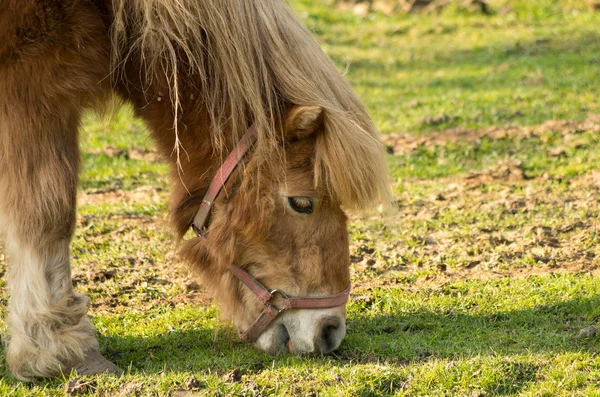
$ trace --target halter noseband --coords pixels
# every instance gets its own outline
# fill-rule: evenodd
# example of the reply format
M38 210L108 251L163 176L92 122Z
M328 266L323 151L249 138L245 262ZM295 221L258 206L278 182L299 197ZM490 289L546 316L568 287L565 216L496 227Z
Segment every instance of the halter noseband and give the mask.
M351 287L350 283L345 290L339 293L325 297L291 297L279 290L269 290L247 272L238 266L230 265L229 268L233 275L237 278L264 304L265 308L249 328L238 335L245 342L254 342L263 333L279 314L286 310L293 309L318 309L338 307L344 305L348 300ZM207 228L207 223L211 208L227 180L248 151L250 147L257 139L257 133L255 124L253 124L241 139L237 146L228 156L213 178L192 223L191 227L199 238L203 238ZM274 306L272 301L277 295L281 296L279 307Z

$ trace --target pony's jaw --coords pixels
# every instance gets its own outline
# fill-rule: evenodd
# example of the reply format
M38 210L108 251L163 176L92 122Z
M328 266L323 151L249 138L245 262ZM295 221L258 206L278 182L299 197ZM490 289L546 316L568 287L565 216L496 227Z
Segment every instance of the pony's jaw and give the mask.
M295 310L282 313L266 331L254 342L257 348L272 354L282 353L287 351L297 354L326 354L338 348L345 336L346 331L345 316L345 305L336 308L322 309L309 309Z

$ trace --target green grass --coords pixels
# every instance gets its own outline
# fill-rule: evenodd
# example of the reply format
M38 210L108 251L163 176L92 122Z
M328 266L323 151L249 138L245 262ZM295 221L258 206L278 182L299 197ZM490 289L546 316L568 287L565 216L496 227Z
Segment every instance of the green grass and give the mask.
M500 124L535 124L550 118L582 119L589 112L598 112L596 98L600 83L597 78L599 42L597 28L599 16L583 11L580 3L561 1L511 1L513 12L503 15L499 3L494 9L497 14L468 16L450 13L441 15L416 17L403 15L390 17L375 12L366 19L332 9L323 10L321 2L303 1L300 9L305 10L305 23L317 33L326 50L341 67L348 66L350 80L367 104L383 132L422 133L448 127L478 128ZM438 125L422 122L426 117L447 115L448 121Z
M353 219L350 227L353 292L348 309L348 334L339 351L325 357L269 356L242 344L231 327L218 321L218 308L209 304L176 259L177 245L167 228L168 168L156 156L142 124L126 106L106 121L87 115L82 135L83 162L78 227L72 246L75 287L92 298L91 316L99 332L102 353L127 371L123 377L99 376L81 379L77 395L170 395L181 389L198 395L507 396L600 396L599 337L579 334L600 319L600 283L597 277L600 252L600 153L597 122L580 122L599 112L600 14L589 13L580 1L492 1L492 16L472 15L454 7L438 15L389 16L375 12L363 17L334 9L324 1L295 0L293 6L361 95L383 133L427 137L442 131L438 144L422 144L400 155L388 156L397 208L394 213ZM19 384L1 363L0 396L65 395L67 378ZM505 137L481 136L476 139L443 141L458 129L481 130L491 127L534 126L552 119L576 120L579 127L516 128ZM6 292L1 292L0 314L5 315ZM0 250L0 265L3 272L7 262Z

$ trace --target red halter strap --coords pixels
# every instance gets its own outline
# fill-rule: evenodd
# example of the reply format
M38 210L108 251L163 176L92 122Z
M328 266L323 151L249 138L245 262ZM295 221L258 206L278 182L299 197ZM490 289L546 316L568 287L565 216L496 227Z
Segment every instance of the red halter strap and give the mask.
M254 342L275 319L282 312L289 309L309 309L330 308L343 305L347 302L351 288L350 283L344 291L327 297L290 297L283 292L277 289L270 291L257 280L244 270L234 265L229 265L230 270L241 282L245 284L264 305L265 309L248 329L240 334L240 338L246 342ZM257 138L256 126L253 124L242 138L236 147L228 156L221 167L213 178L191 226L198 237L203 238L206 231L206 225L212 204L218 196L229 177ZM271 301L278 295L282 298L279 301L281 307L275 307Z
M212 206L215 200L221 191L224 185L241 160L247 152L252 144L257 140L257 131L254 123L241 139L237 146L228 156L213 178L210 185L196 214L191 227L198 237L203 237L206 228L206 224Z
M277 289L270 291L261 283L244 270L236 266L230 265L229 267L232 274L248 287L253 294L264 304L265 308L251 326L245 331L240 333L240 338L246 342L254 342L276 318L279 314L286 310L293 309L314 309L338 307L344 305L348 300L351 287L350 283L345 290L339 293L325 297L290 297L283 292ZM275 307L271 301L278 295L280 295L279 306Z

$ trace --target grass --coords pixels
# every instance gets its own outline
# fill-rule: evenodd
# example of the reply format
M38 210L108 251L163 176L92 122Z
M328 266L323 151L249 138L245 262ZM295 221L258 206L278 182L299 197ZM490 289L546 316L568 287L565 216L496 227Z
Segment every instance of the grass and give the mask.
M503 14L501 5L495 6L496 14L491 16L472 16L445 14L441 16L404 16L390 17L375 13L363 18L331 9L323 10L321 2L305 2L305 22L318 34L329 54L341 65L348 64L350 79L371 110L382 131L420 133L456 126L472 128L510 123L535 124L554 117L581 119L589 112L598 111L595 99L600 84L596 76L600 43L595 26L597 15L591 14L564 1L512 1L512 12ZM446 114L448 121L434 125L422 122L425 118Z
M600 151L596 113L600 113L598 14L589 13L577 1L494 1L491 16L471 15L453 7L440 15L389 16L375 12L363 17L335 9L321 0L298 0L292 3L303 19L359 92L396 155L388 156L398 210L390 215L354 218L350 228L353 292L348 309L348 336L338 351L326 357L269 356L241 343L230 327L218 321L218 312L183 268L176 266L176 245L166 227L167 169L156 157L143 126L125 107L108 123L87 115L82 134L83 160L78 227L72 246L75 286L92 297L92 313L103 353L126 370L124 377L101 376L18 383L3 365L0 371L0 395L199 395L378 395L547 396L600 395L599 337L581 332L596 326L600 315L600 284L596 275L600 256ZM422 139L413 147L397 143L394 139ZM5 269L5 259L0 250L0 265ZM504 133L493 135L491 127Z

